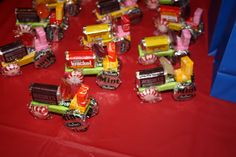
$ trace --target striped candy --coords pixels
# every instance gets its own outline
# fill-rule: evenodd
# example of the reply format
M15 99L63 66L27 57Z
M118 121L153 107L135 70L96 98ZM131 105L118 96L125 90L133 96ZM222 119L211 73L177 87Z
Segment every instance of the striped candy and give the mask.
M160 94L160 93L153 88L149 88L147 89L146 89L142 92L138 92L138 94L141 100L145 102L154 103L162 100L162 98Z
M148 54L142 57L139 57L139 58L138 62L143 65L147 65L154 64L157 60L157 56L153 54Z
M15 76L21 74L20 70L20 66L16 63L11 63L6 66L2 68L2 74L6 76Z
M40 119L47 119L51 118L50 113L49 115L48 107L46 106L35 106L30 104L28 110L29 108L29 111L35 118Z
M77 71L73 71L69 73L66 73L65 76L65 80L66 80L68 84L73 85L78 85L82 83L83 81L83 75L81 71L75 70Z

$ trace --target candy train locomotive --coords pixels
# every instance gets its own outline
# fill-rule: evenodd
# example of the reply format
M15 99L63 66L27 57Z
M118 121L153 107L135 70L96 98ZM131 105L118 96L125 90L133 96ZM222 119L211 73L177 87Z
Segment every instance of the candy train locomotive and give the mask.
M99 49L102 49L108 45L108 43L113 42L115 42L116 46L116 49L117 53L122 54L129 51L130 47L131 40L130 29L130 22L128 17L126 16L122 16L121 20L121 25L117 25L116 23L109 23L101 24L89 25L85 27L83 27L83 32L84 36L81 39L81 44L86 47L91 48L93 48L97 46L102 47Z
M4 45L0 47L0 51L1 71L3 75L8 76L15 76L21 74L20 69L20 67L34 62L35 67L38 68L46 68L53 64L56 60L55 56L51 50L47 42L44 30L42 27L37 27L36 29L35 27L37 39L36 36L33 40L35 41L33 43L34 47L30 46L25 46L21 40L18 40L14 42Z
M34 4L35 4L34 8L16 8L15 11L17 21L16 24L17 26L26 25L32 28L39 27L44 27L46 32L46 36L48 41L59 41L63 38L64 34L64 31L68 29L69 25L68 20L70 15L71 16L76 16L78 13L80 9L80 1L74 0L56 1L56 3L46 3L49 1L38 1L36 0Z
M181 10L182 9L171 6L160 6L159 8L158 15L154 20L155 27L157 28L156 35L159 31L159 33L165 33L169 30L177 32L177 33L183 31L181 30L187 29L190 31L191 35L191 40L194 41L196 40L198 36L199 36L203 33L204 25L203 27L202 16L203 11L201 8L197 8L194 13L193 17L186 16L189 14L189 13L184 16L181 12Z
M140 64L146 65L155 63L157 61L158 57L165 56L173 57L175 51L172 43L172 39L167 35L158 35L160 36L155 36L147 37L143 38L138 46L139 55L139 59L138 60Z
M88 127L87 119L92 117L98 114L98 105L96 101L93 97L88 96L89 86L82 83L73 97L73 91L71 90L71 86L63 82L60 86L47 84L37 83L32 83L30 86L30 91L32 98L32 100L29 106L29 111L35 118L40 119L50 119L53 113L62 115L65 122L65 126L72 130L78 132L82 131L86 131Z
M195 93L196 89L193 77L193 61L187 56L185 56L181 58L181 68L175 70L169 60L168 60L164 57L160 57L160 61L162 65L158 67L150 69L142 70L136 72L136 84L137 94L142 101L144 102L155 103L162 100L162 98L160 92L171 90L173 90L173 96L175 100L186 100L190 99L195 96Z
M121 82L119 75L119 62L116 53L115 47L115 43L109 43L107 47L107 50L108 54L103 57L100 57L90 50L70 51L66 51L65 53L66 59L65 74L65 78L68 83L72 85L77 85L83 82L83 76L86 75L97 75L97 81L96 81L99 86L106 89L114 89L118 88Z

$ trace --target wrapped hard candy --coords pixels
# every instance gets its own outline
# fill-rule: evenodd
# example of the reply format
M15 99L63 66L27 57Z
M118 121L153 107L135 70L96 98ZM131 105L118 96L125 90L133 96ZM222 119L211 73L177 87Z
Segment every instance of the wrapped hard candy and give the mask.
M158 102L162 100L161 94L159 93L158 92L158 91L151 87L152 88L148 88L141 92L139 92L137 93L140 98L143 102L154 103Z
M20 67L17 63L10 63L6 65L7 66L2 67L1 71L2 69L2 75L7 76L16 76L21 74Z
M66 73L65 75L65 79L68 84L72 85L76 85L76 86L82 83L83 81L83 76L82 71L76 70L69 73Z

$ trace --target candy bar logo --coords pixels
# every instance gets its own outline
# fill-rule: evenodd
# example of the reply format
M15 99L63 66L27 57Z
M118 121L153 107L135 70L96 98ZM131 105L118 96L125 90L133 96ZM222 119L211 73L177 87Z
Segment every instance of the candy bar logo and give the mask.
M157 77L163 74L161 73L163 72L154 72L156 73L142 74L138 74L137 78L140 79L150 78Z
M87 61L83 60L73 60L72 62L71 60L71 65L74 66L92 66L92 64L91 60Z
M196 95L195 94L196 89L194 84L192 83L187 84L189 83L186 84L178 85L176 89L174 91L174 98L177 100L186 100L191 98Z
M164 84L165 80L165 78L162 74L162 76L160 76L152 78L141 79L140 82L140 83L142 87L146 87L158 85Z
M32 97L34 101L38 101L39 102L53 104L57 104L57 97L54 95L47 95L40 93L32 93Z
M111 75L103 73L102 73L98 75L97 78L97 83L100 87L108 89L114 89L118 88L119 84L120 86L121 81L118 75Z

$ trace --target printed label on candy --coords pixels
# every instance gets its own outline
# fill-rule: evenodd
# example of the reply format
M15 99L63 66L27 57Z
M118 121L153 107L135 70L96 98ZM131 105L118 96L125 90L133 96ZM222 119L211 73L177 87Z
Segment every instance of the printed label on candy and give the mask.
M97 81L96 81L99 86L105 89L114 89L118 88L119 84L120 86L121 81L119 77L119 74L116 72L108 72L102 71L101 73L97 75Z
M93 52L89 51L66 51L65 56L66 54L66 61L67 61L66 63L68 67L73 68L90 68L94 67L95 62L94 59L95 61L95 56Z
M182 83L178 84L174 90L174 92L173 96L175 100L179 100L179 101L183 100L187 100L190 99L196 95L196 88L194 83L190 82L184 82L186 83Z
M136 72L136 81L138 86L143 87L147 87L154 86L162 84L166 83L165 82L164 69L162 67L159 67L150 69L143 70L139 70L141 71Z
M18 59L20 59L27 55L28 54L24 45L19 41L15 41L15 42L10 43L0 47L0 52L1 60L7 63L14 61Z

